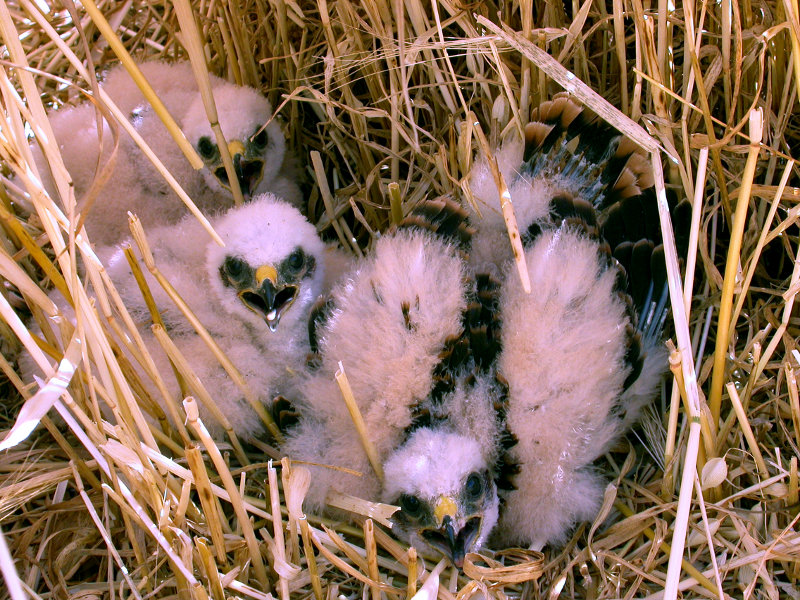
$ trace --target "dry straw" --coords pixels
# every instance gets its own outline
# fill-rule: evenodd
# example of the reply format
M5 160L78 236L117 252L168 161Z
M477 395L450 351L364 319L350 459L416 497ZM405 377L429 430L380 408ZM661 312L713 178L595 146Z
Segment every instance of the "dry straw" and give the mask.
M797 0L643 3L639 0L564 2L454 2L318 0L221 2L133 0L127 3L13 0L0 3L0 162L0 305L2 344L0 491L0 566L11 598L328 598L345 597L466 599L477 594L490 598L762 598L796 597L800 552L798 471L800 331L793 309L800 273L798 247L800 180L794 161L800 142L800 29ZM225 149L208 83L208 73L261 88L276 108L304 176L311 219L321 232L358 256L422 199L447 195L470 200L468 173L477 155L520 133L536 103L566 89L651 154L664 234L670 240L666 191L689 199L693 207L688 256L667 245L674 324L666 328L675 341L673 372L641 446L623 443L596 465L614 482L606 497L607 522L578 527L565 546L536 555L469 556L463 574L394 540L387 528L392 508L341 495L328 498L347 522L302 513L309 472L300 464L265 462L279 453L261 440L211 440L195 413L195 398L214 412L215 400L194 376L190 357L180 356L150 302L155 332L173 363L156 365L82 228L82 207L92 203L110 171L99 164L94 188L76 199L45 111L92 97L99 113L112 122L112 142L137 133L97 85L96 75L121 59L130 71L145 58L190 60L220 147ZM269 428L275 425L200 323L195 325ZM147 234L134 221L135 241L145 259L142 268L129 251L133 271L148 269L167 291L173 289L147 251ZM21 380L14 362L24 352L48 374L41 384ZM184 203L209 225L140 138L135 140ZM48 166L34 164L28 134L35 134ZM511 203L479 209L501 211L517 240ZM167 397L170 377L177 377L188 401ZM51 174L57 194L50 198L41 185L43 167ZM169 294L191 321L195 317L176 292ZM24 195L36 210L27 215L17 201ZM183 144L188 161L201 165L193 149Z

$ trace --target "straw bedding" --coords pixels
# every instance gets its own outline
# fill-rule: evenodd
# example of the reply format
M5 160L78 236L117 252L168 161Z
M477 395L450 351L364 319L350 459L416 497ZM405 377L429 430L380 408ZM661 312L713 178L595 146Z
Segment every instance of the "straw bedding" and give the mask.
M569 2L326 1L154 2L47 3L16 0L0 5L0 92L2 96L0 218L1 333L0 432L9 432L24 401L39 388L19 379L14 364L24 344L32 348L25 318L62 328L67 345L52 350L78 366L67 390L34 430L0 456L0 565L7 584L0 597L82 598L211 597L410 597L425 583L445 599L479 594L530 598L695 597L796 598L800 536L797 525L800 400L796 378L798 323L792 312L800 274L797 265L799 178L793 161L799 142L800 32L797 0L646 3L636 0ZM368 250L377 233L421 199L449 194L470 200L466 179L479 147L492 148L524 124L532 107L565 88L653 153L657 185L694 200L696 250L681 258L687 278L672 272L674 369L651 416L598 466L612 481L598 522L580 527L563 549L475 558L461 574L392 540L384 527L387 510L356 503L350 524L303 516L300 504L308 482L302 465L279 462L274 449L259 441L240 449L210 440L188 413L192 442L186 445L165 422L163 431L148 431L128 389L136 377L104 341L127 324L86 243L65 234L79 219L67 209L63 228L22 212L16 199L27 192L43 210L65 205L44 195L29 168L28 132L42 128L45 109L81 101L94 84L92 74L118 62L120 52L143 58L192 59L213 74L263 90L278 112L301 171L311 222L356 256ZM67 290L83 323L74 337L41 290ZM113 396L118 408L110 421L100 419L99 401ZM102 291L93 307L81 291L88 280Z

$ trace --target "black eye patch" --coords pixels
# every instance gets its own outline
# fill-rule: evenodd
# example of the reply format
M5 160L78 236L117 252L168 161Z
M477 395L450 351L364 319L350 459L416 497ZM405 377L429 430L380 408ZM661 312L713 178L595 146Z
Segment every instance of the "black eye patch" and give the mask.
M261 150L265 149L268 143L269 138L265 127L259 131L257 131L251 139L253 145L257 150Z
M237 288L252 281L254 275L252 267L239 257L233 256L226 256L224 262L219 268L220 276L225 286Z
M413 495L407 494L403 494L399 497L398 503L404 513L410 517L415 518L420 516L422 514L423 506L419 498Z
M218 153L217 145L207 136L204 136L199 139L197 146L198 152L203 159L208 160L214 159Z
M288 283L297 282L314 274L316 263L314 256L305 253L302 248L296 247L288 257L282 261L278 269L283 280Z
M305 263L305 256L303 252L299 247L292 252L286 260L286 264L288 268L294 271L299 271Z
M484 489L484 485L483 478L477 473L473 472L469 476L466 481L464 488L465 497L468 500L474 501L478 499L482 496Z

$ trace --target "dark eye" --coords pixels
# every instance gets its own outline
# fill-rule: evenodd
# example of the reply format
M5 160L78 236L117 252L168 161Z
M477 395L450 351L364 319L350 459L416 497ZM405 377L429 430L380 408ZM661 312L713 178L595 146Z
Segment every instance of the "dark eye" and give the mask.
M204 136L199 139L197 147L198 151L202 158L209 160L214 158L217 152L217 146L213 143L209 137Z
M402 510L410 517L415 517L420 514L422 506L420 500L415 496L407 494L402 494L399 499L399 504Z
M286 261L287 266L294 271L297 271L301 269L304 263L304 253L299 248L293 251Z
M252 138L252 142L254 146L258 149L262 150L267 147L268 139L268 135L265 127L257 132Z
M476 500L483 494L483 481L481 477L478 473L471 473L469 476L465 484L465 492L468 499L472 500Z
M227 256L221 268L222 273L227 280L231 282L241 282L248 277L250 269L246 262L237 257Z

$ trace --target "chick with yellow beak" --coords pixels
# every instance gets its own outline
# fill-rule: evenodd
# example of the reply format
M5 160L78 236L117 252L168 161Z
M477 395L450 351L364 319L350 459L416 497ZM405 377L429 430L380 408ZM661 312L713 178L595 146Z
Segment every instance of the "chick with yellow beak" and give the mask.
M245 200L249 200L254 192L258 187L264 175L265 159L264 154L267 144L267 135L266 130L262 130L243 142L237 138L228 142L227 147L232 160L234 170L240 189ZM227 190L231 189L230 181L217 145L212 142L210 137L201 137L198 146L198 151L206 163L207 167L214 175L220 184Z
M265 321L270 331L276 331L283 315L289 310L297 298L302 280L313 276L316 268L316 260L313 255L306 254L301 247L296 247L290 254L278 263L277 268L271 264L262 265L254 268L241 257L232 255L226 256L220 268L220 275L224 284L235 289L238 298L243 305Z
M212 131L203 103L189 110L181 126L187 138L197 151L205 165L201 172L208 189L216 191L221 198L230 197L232 176L236 178L246 202L259 194L270 192L301 210L305 200L297 184L297 173L293 167L294 161L287 151L285 137L268 100L255 89L237 86L226 82L214 88L213 92L217 110L217 119L232 161L233 173L228 173L223 165L220 148L217 143L216 131Z
M429 548L447 557L456 567L461 568L466 554L480 550L497 520L499 505L496 487L481 448L474 439L455 433L448 433L427 427L415 430L405 444L392 454L385 464L384 500L398 505L401 509L393 516L395 532L413 545Z

